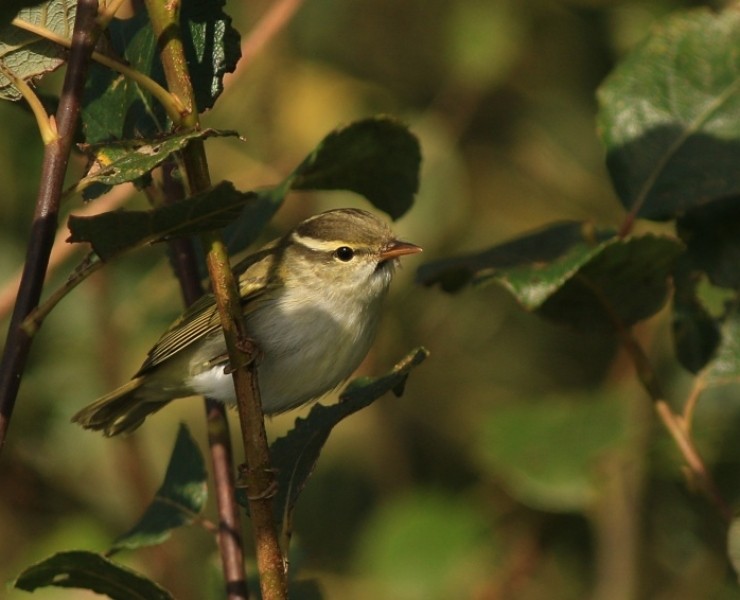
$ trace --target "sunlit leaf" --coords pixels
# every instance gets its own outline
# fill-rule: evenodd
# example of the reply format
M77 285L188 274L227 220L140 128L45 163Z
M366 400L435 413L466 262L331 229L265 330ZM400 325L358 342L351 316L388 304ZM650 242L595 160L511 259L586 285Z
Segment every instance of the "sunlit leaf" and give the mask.
M637 216L654 219L671 219L691 207L740 193L740 180L737 176L737 158L740 153L740 55L736 52L740 44L740 12L730 9L720 12L701 9L674 14L655 27L645 42L620 63L599 90L600 111L599 127L607 152L607 162L614 185L624 206Z
M222 227L234 220L247 204L257 211L262 207L272 207L272 199L267 193L263 196L253 192L239 192L228 182L222 182L211 189L174 204L147 211L117 211L104 213L91 217L70 217L68 225L71 233L68 242L89 242L100 259L107 260L134 247L175 237L195 234Z
M322 449L332 429L345 418L368 406L387 392L393 391L400 396L410 371L424 361L428 354L424 348L417 348L397 363L389 373L380 377L366 377L352 381L342 393L340 402L329 406L316 404L305 419L298 418L292 430L271 445L272 465L278 477L278 491L274 501L274 506L277 522L287 522L291 511L313 470Z
M0 98L11 100L18 100L23 96L5 72L9 72L26 81L31 81L58 68L66 60L67 50L61 46L11 24L7 24L0 29ZM17 15L17 19L31 24L67 39L71 38L75 18L76 0L50 0L42 5L23 8Z
M37 589L51 586L67 588L78 588L90 590L98 594L102 594L116 600L140 598L150 600L173 600L171 594L154 582L132 570L117 564L96 553L81 551L71 551L56 554L24 570L14 583L16 588L31 592Z
M198 108L201 112L211 108L223 89L223 75L234 70L240 55L239 33L231 26L231 18L223 12L224 0L186 0L181 4L180 22L188 68ZM82 117L88 142L92 143L143 136L152 137L169 128L165 112L150 95L132 81L106 68L94 65L88 81ZM142 8L130 19L112 21L108 29L108 41L113 52L139 71L166 87L166 79L159 59L156 40L146 11Z
M740 383L740 316L735 309L726 318L721 328L721 341L717 350L712 359L706 367L704 374L707 385L717 386Z
M501 480L511 494L527 505L545 510L572 511L587 509L597 497L599 488L598 463L611 451L628 444L626 404L619 398L598 397L595 393L576 399L550 398L535 404L529 403L497 408L487 418L481 433L480 445L483 460Z
M387 117L376 117L355 122L329 134L309 156L295 170L290 178L290 188L298 190L348 190L363 195L374 205L396 219L403 215L411 206L418 188L421 153L418 140L407 128L395 120Z
M192 523L203 509L207 498L207 473L201 452L185 426L181 425L163 482L150 505L141 518L132 529L118 538L112 546L114 552L125 548L129 549L158 544L168 538L174 528Z
M93 184L101 184L108 186L136 180L144 176L174 153L181 150L193 139L205 139L211 137L237 136L237 132L206 129L174 134L153 139L141 139L103 144L82 146L82 150L92 158L93 162L86 176L79 181L78 188L85 188Z
M576 223L562 223L479 253L432 262L419 269L418 280L427 285L439 283L446 289L455 291L467 283L497 282L510 291L525 309L581 329L613 329L615 325L628 326L652 315L663 306L669 291L669 277L673 263L683 249L682 244L672 238L649 235L622 239L613 237L610 232L602 233L593 232Z

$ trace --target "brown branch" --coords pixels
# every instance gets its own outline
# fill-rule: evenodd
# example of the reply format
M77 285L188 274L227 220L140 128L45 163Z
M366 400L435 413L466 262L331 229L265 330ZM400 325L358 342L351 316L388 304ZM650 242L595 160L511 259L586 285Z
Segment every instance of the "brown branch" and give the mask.
M45 146L40 183L23 273L0 364L0 453L4 446L10 421L31 345L32 338L20 327L25 318L38 304L57 225L60 201L75 129L80 110L83 91L90 60L99 32L96 26L98 0L78 0L76 16L68 65L56 117L56 124L59 137Z
M211 456L219 522L216 532L227 591L227 597L234 600L248 598L248 591L244 566L244 557L241 522L239 508L236 502L232 446L225 409L222 403L206 398L205 405L209 451ZM196 301L203 293L196 257L192 243L189 239L181 238L169 242L171 263L180 283L182 293L185 304L189 305ZM179 179L172 177L172 163L164 166L164 202L174 202L184 197L184 192Z
M235 367L233 373L248 469L255 476L249 479L250 490L254 495L250 503L262 597L266 600L278 600L288 597L284 566L272 513L272 503L268 492L272 487L269 455L259 395L250 367L254 353L245 330L238 291L225 246L217 233L202 236L208 252L207 263L231 365ZM170 91L186 109L180 122L182 127L199 128L199 120L178 22L178 3L159 0L145 0L154 32L157 38L166 78ZM194 139L182 153L182 157L191 194L210 187L210 177L202 141ZM229 562L227 556L222 556L225 571L236 561ZM240 596L228 589L229 597L236 598Z

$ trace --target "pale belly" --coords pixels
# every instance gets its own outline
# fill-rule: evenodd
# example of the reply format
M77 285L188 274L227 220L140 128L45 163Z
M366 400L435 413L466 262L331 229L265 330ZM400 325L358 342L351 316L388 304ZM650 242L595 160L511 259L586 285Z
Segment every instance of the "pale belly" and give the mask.
M295 308L291 311L269 309L257 318L247 318L247 328L261 350L257 371L263 409L268 414L279 413L317 398L334 389L351 375L366 355L373 340L377 326L377 310L370 306L341 311L347 318L342 319L327 310ZM232 376L224 372L224 367L220 365L191 377L186 383L193 391L228 403L236 402ZM212 357L225 353L222 333L218 334L203 342L203 352ZM294 325L289 331L284 328L286 318ZM270 321L270 317L281 322Z

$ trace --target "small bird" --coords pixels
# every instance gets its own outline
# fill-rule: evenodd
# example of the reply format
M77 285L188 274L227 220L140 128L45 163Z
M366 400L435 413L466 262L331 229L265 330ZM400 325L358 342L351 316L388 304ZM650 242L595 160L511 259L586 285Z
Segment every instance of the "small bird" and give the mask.
M366 356L377 329L383 300L400 257L423 251L419 246L398 240L384 221L364 210L339 208L310 217L285 235L244 259L234 268L248 333L261 351L256 370L264 413L277 414L319 398L346 380ZM141 425L146 417L177 398L200 394L233 405L235 394L225 342L213 294L207 294L188 308L161 336L132 380L79 411L71 420L88 429L101 430L108 437L131 431Z

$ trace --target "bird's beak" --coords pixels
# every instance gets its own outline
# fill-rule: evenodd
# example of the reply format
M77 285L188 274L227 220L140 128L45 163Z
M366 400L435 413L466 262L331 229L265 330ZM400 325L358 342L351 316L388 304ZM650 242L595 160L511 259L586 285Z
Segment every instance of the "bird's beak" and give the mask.
M380 256L381 261L383 261L406 255L414 254L422 252L422 248L414 244L408 242L397 240L391 242L381 251Z

